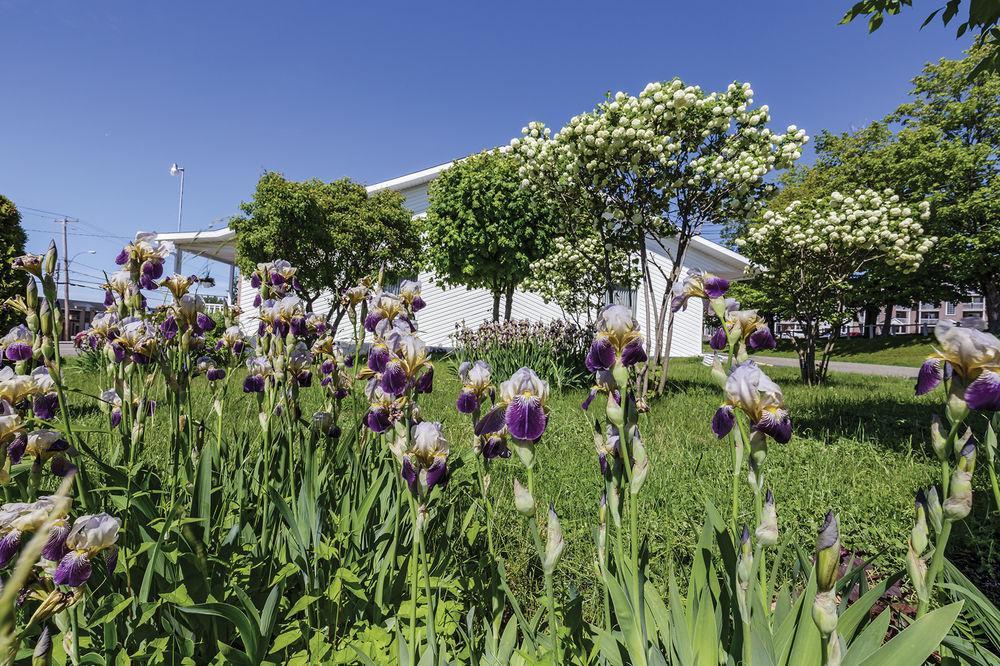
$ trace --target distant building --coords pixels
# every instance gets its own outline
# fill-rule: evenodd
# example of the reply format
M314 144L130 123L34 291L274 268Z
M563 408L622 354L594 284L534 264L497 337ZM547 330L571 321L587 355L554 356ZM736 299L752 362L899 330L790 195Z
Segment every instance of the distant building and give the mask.
M71 299L69 301L69 324L68 331L70 340L75 335L83 330L87 329L96 315L106 310L106 306L101 302L86 301ZM63 312L63 299L58 299L58 306L61 312Z

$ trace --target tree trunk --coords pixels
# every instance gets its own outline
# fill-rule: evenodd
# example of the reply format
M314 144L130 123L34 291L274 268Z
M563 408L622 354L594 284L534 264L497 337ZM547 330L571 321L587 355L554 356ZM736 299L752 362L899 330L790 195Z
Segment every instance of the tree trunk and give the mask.
M882 331L881 333L882 337L889 337L892 333L892 318L894 307L894 303L890 301L885 303L885 319L882 326Z
M862 337L867 338L877 336L877 327L879 311L879 306L875 304L869 303L864 307L864 325L862 333Z
M506 321L511 321L513 298L515 288L513 284L509 284L506 290L505 299L506 299L504 317Z
M663 300L663 309L660 313L661 323L664 317L664 312L668 312L665 338L662 353L662 368L656 394L661 396L665 390L669 367L670 354L675 318L675 314L670 306L673 288L679 279L687 249L691 237L678 236L677 250L672 269L670 284L666 285ZM658 341L662 330L662 323L658 331Z
M802 328L803 338L797 346L801 376L803 383L809 386L813 386L817 383L816 370L816 345L819 329L819 322L808 321L803 323Z
M979 288L984 300L984 315L987 325L987 330L991 333L995 334L1000 334L1000 276L994 275L989 275L984 278Z
M495 322L499 322L500 316L500 307L502 292L498 289L493 290L493 298L492 321Z

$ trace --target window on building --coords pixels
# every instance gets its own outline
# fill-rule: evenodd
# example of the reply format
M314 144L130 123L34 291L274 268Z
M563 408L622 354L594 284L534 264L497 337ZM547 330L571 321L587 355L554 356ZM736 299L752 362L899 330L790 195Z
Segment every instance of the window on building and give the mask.
M939 310L939 304L927 303L923 303L923 301L920 305L920 310Z
M896 309L894 313L894 317L898 319L908 319L910 313L909 309Z
M976 318L983 319L983 310L965 310L962 315L967 318Z
M920 321L936 321L938 318L938 313L935 311L929 311L925 312L921 312L920 317Z
M974 295L970 297L969 304L976 306L982 306L983 302L983 296Z
M944 303L946 315L952 315L956 314L956 304L952 302L948 301Z

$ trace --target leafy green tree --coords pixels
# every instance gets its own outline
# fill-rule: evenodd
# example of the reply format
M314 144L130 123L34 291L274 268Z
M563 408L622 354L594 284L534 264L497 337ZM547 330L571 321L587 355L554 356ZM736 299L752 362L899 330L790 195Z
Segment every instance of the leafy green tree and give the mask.
M22 293L25 285L24 273L14 271L11 266L11 259L25 253L26 234L21 225L21 215L12 201L0 194L0 304L7 298L15 296ZM0 308L0 330L4 333L12 326L18 323L16 313L10 308Z
M977 54L974 66L969 73L970 78L984 74L1000 72L1000 40L1000 3L996 0L968 0L965 4L967 8L966 20L961 22L958 26L956 38L960 38L970 31L979 32L976 42L978 46L988 45L995 48L991 50L984 49ZM912 6L912 0L860 0L851 7L842 19L842 24L847 24L861 16L867 16L869 32L874 33L883 23L885 16L899 14L903 7ZM920 28L927 27L936 17L941 16L943 25L948 26L959 13L962 8L963 0L947 0L944 5L937 8L927 16Z
M510 320L513 292L530 274L531 264L549 253L556 223L552 210L542 198L521 187L517 166L510 156L499 151L487 151L462 160L443 172L429 186L429 205L425 222L427 262L445 284L488 289L493 295L493 321L499 321L501 299L506 298L504 318Z
M258 263L280 258L288 261L298 268L297 274L309 308L324 290L337 294L380 269L391 275L411 273L417 265L421 248L418 228L399 193L386 190L370 195L363 186L346 178L328 183L315 179L298 182L288 180L278 172L266 172L259 180L252 200L240 204L242 214L230 219L230 226L237 234L237 261L242 272L249 274ZM339 299L334 299L328 318L337 310L339 316Z

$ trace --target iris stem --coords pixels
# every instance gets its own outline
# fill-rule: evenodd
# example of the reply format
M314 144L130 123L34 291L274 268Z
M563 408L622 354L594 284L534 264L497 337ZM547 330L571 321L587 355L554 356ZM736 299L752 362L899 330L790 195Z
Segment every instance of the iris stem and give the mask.
M420 538L418 536L417 517L417 513L414 500L410 497L412 523L413 525L412 543L411 566L411 598L412 608L409 631L411 648L415 660L417 653L416 623L417 607L418 603L419 551Z
M934 589L938 578L943 567L945 552L952 527L952 521L948 520L944 520L941 530L937 537L933 556L930 568L927 575L927 582L928 588L926 599L920 601L918 605L917 616L918 619L924 615L928 610L930 601L933 597Z

